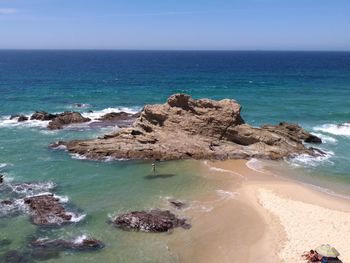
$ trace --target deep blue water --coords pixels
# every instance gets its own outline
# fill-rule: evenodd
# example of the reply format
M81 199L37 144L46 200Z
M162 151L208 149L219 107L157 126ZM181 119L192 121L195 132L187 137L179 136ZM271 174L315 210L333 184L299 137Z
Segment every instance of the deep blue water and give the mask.
M54 232L43 232L47 235L92 234L115 244L115 249L125 251L120 254L107 250L97 257L89 257L92 263L101 258L105 262L112 262L119 254L120 260L137 262L140 258L132 251L126 252L125 244L136 241L119 232L116 236L104 227L107 214L157 203L160 196L171 195L187 196L189 191L193 191L193 186L202 187L197 177L190 178L186 173L195 174L186 163L179 165L171 163L164 163L164 171L172 170L177 176L168 179L173 183L162 182L152 183L144 179L145 171L149 170L149 164L124 162L100 163L74 159L66 153L49 150L47 145L55 140L95 137L112 129L86 129L49 132L38 123L17 124L8 121L9 114L29 114L36 110L59 112L67 110L77 110L87 114L87 110L93 110L97 115L108 111L123 110L136 111L147 103L163 103L170 94L181 92L187 93L196 98L206 97L216 99L228 98L235 99L243 106L242 115L247 122L254 125L284 121L296 122L322 137L325 143L320 147L329 153L328 158L314 159L302 156L288 163L316 185L321 178L350 185L350 126L345 123L350 120L350 52L268 52L164 51L0 51L0 172L15 181L50 181L58 185L58 193L67 196L88 215L85 225L76 228ZM2 233L12 233L14 228L18 229L14 248L23 247L25 243L21 238L33 229L24 217L13 221L5 221L0 226ZM64 257L64 262L86 262L86 257ZM74 108L76 103L85 103L87 108ZM169 255L158 254L163 256L169 260ZM142 240L139 247L145 247ZM156 253L154 247L147 247Z

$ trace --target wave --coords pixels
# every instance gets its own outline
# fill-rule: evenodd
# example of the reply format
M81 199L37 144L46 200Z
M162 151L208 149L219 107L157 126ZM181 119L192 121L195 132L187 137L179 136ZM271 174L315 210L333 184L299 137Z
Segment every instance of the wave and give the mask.
M7 200L11 202L5 203L3 203L4 201L0 204L0 217L12 215L15 215L25 213L29 213L29 211L28 206L24 203L24 199L17 199L13 200Z
M23 194L27 196L30 195L34 195L39 193L43 191L46 191L54 189L57 186L52 182L40 182L38 183L28 183L12 184L8 184L8 185L14 193L19 194Z
M0 163L0 169L2 169L8 166L8 164L6 163Z
M319 126L314 127L314 130L330 134L341 136L350 136L350 123L344 123L342 124L326 124Z
M103 115L114 112L116 113L120 112L124 112L132 114L135 114L141 110L141 109L142 108L134 106L136 107L117 107L115 108L111 107L100 110L95 111L91 112L83 112L81 113L84 117L89 118L92 120L96 120L102 117Z
M87 214L77 214L70 212L66 212L66 214L71 215L71 219L69 221L73 223L77 223L85 219L86 215Z
M321 133L318 133L312 132L312 134L322 139L322 142L325 143L335 144L339 141L337 139L330 136L325 135Z
M30 120L31 114L20 114L27 117L28 121L18 122L18 117L16 118L10 119L11 115L4 116L0 116L0 128L16 127L39 128L47 128L48 125L50 121ZM133 106L135 107L110 107L100 110L93 111L89 112L81 112L82 116L86 117L91 119L91 123L96 121L104 115L108 113L116 112L116 113L120 112L124 112L132 114L135 114L141 110L141 107L137 106ZM88 108L88 104L81 104L85 106L79 107L77 108ZM48 134L52 134L51 130ZM58 114L57 112L53 114Z
M298 155L292 158L286 159L285 160L290 164L295 167L302 167L313 168L319 166L323 164L328 164L333 165L334 163L329 159L334 156L334 152L322 150L327 154L320 156L313 156L306 154L304 154Z
M86 156L78 154L79 153L72 153L70 154L73 159L81 160L85 160L88 158Z
M217 194L223 199L221 200L230 199L235 199L239 193L238 192L234 192L218 189L220 190L216 190Z
M30 121L30 116L32 115L23 115L29 118L28 119L27 121L19 122L18 121L17 122L18 118L10 119L11 116L4 116L0 117L0 128L17 127L24 127L33 128L31 127L38 128L46 128L49 122L50 121L31 120Z
M246 178L244 176L240 174L230 170L222 169L224 168L219 168L212 166L208 164L208 161L203 161L204 164L209 167L209 170L217 172L227 173L232 174L238 176L242 178Z
M257 172L262 173L266 173L266 171L264 169L264 163L262 161L255 158L252 158L246 162L246 166L250 169Z

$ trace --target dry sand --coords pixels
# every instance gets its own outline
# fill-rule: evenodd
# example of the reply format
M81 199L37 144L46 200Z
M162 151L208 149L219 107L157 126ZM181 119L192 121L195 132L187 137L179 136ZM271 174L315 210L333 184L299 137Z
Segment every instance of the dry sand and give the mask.
M178 254L180 262L254 262L265 263L284 262L288 263L303 262L301 255L304 251L312 249L324 243L329 243L338 249L344 263L350 262L350 201L319 192L299 183L267 173L248 168L246 161L240 160L220 162L209 162L204 164L210 172L205 176L210 176L220 181L221 190L209 194L198 201L198 206L186 211L186 215L192 218L193 228L189 231L177 231L169 242L169 248Z

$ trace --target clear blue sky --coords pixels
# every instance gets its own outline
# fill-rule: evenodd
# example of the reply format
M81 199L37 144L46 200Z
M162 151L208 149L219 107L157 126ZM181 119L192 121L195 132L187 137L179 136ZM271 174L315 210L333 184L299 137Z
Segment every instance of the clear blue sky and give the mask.
M189 0L29 0L0 0L0 48L73 49L205 49L254 50L258 49L267 50L350 50L350 0Z

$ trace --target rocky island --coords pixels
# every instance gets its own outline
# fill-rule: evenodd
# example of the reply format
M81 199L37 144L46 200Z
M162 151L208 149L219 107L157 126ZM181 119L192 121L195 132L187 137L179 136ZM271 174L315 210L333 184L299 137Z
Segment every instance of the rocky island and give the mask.
M69 152L83 155L91 159L101 160L107 158L145 159L160 160L170 160L191 158L196 159L241 159L258 158L275 160L302 154L313 156L323 155L323 152L312 147L307 147L303 142L314 143L321 143L321 139L309 133L297 125L283 122L277 125L266 125L259 128L247 125L241 116L241 105L234 100L226 99L218 101L207 99L195 99L185 94L175 94L168 98L166 104L156 105L146 105L131 127L122 128L115 132L96 139L84 140L76 140L65 142L60 141L52 145L52 147L65 146Z

